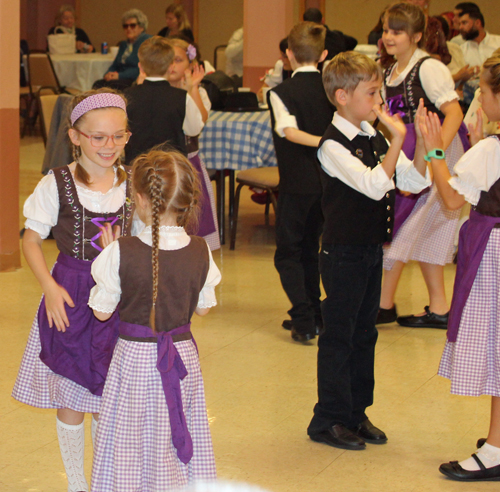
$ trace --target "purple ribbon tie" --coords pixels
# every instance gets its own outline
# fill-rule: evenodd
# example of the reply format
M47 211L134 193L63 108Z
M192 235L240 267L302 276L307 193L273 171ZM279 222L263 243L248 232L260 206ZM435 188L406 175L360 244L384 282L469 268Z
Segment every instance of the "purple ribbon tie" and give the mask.
M403 108L404 106L403 98L402 94L399 94L399 95L388 98L386 102L387 102L388 109L391 116L398 114L403 118L407 115L405 112L400 110L399 108Z
M118 220L119 218L117 215L116 217L102 218L104 217L92 218L91 221L93 224L100 228L104 226L104 222L105 223L109 222L112 227ZM100 252L103 250L96 242L102 235L102 231L100 229L99 233L94 236L90 239L90 242L93 247Z

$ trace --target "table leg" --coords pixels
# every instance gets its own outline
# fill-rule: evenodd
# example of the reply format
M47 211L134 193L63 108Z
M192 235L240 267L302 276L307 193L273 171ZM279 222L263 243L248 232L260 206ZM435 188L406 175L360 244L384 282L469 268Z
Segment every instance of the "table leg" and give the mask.
M225 244L225 170L217 171L217 212L218 216L220 241L221 245Z
M233 170L229 170L229 215L231 225L234 213L235 190L235 171Z

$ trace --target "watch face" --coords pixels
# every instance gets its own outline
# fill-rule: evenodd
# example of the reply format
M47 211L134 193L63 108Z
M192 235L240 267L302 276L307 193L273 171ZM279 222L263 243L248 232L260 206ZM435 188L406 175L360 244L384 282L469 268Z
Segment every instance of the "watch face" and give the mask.
M445 154L443 150L441 149L436 149L435 152L436 157L440 158L444 158Z

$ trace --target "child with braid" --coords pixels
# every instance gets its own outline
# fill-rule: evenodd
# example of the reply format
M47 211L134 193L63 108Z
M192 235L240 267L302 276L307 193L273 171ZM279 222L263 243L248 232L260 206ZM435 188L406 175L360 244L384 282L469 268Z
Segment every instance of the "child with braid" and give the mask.
M89 491L84 474L84 413L98 414L105 379L118 333L118 317L114 316L106 323L98 322L87 304L90 290L94 284L90 271L92 262L109 242L121 231L126 234L130 229L132 213L129 182L126 169L119 164L119 159L128 140L126 102L122 96L110 89L102 89L75 96L72 103L69 137L73 145L74 163L54 169L42 179L24 205L24 213L26 217L23 250L26 259L43 291L43 297L33 324L12 395L21 402L35 407L57 409L57 434L68 481L68 492ZM60 253L51 271L47 268L41 244L52 230ZM95 431L96 419L92 417L92 437Z
M107 320L117 308L120 317L119 337L114 353L104 391L93 463L92 492L127 492L151 490L159 491L176 489L196 480L212 480L216 477L214 460L197 349L190 330L192 314L205 315L216 303L214 288L220 281L220 273L203 238L187 235L184 228L195 216L200 195L196 171L181 153L153 150L134 160L132 180L137 214L147 227L136 237L121 238L110 245L91 267L96 284L91 293L89 303L98 319Z

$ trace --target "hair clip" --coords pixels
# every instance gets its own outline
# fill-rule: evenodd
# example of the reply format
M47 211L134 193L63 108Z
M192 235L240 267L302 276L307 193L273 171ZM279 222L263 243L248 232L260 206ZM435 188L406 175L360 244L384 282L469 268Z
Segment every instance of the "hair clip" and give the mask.
M191 43L186 50L186 51L189 60L192 61L196 58L197 52L195 46L194 46Z

